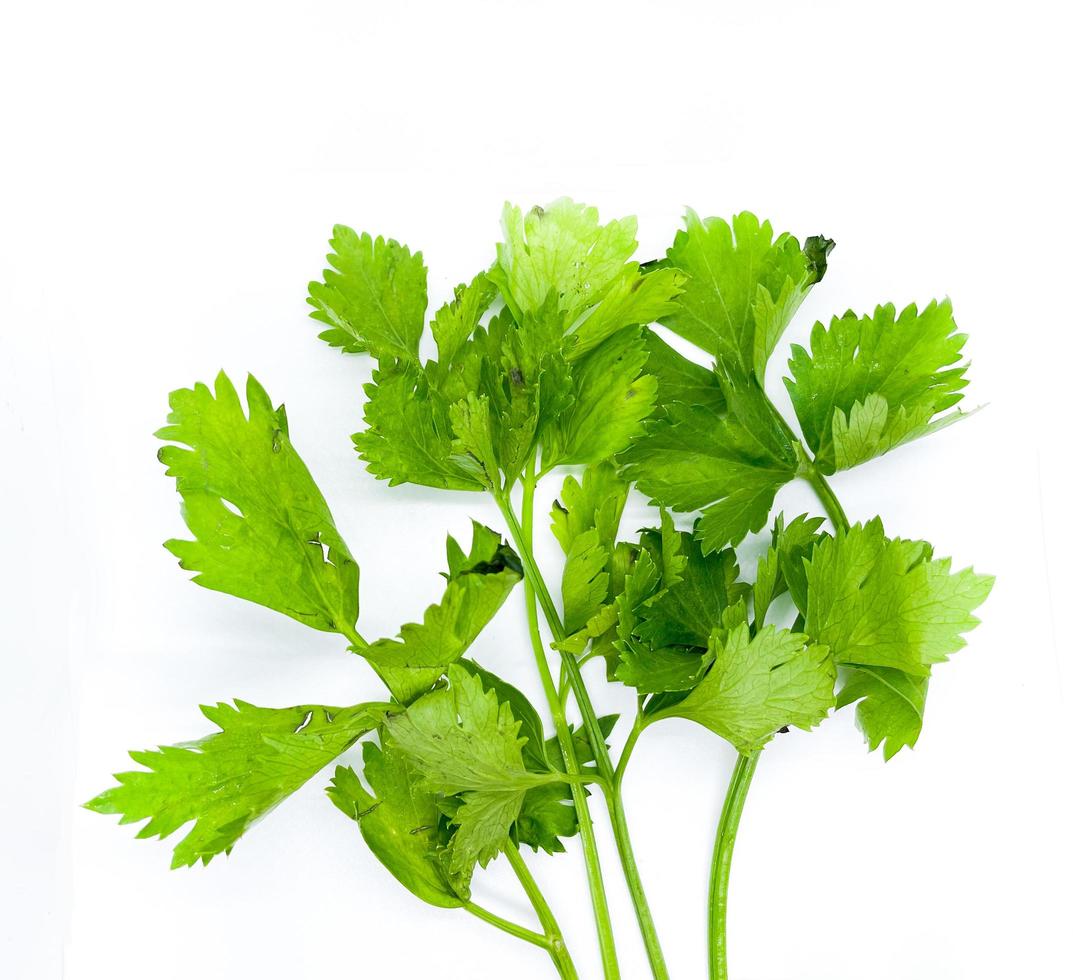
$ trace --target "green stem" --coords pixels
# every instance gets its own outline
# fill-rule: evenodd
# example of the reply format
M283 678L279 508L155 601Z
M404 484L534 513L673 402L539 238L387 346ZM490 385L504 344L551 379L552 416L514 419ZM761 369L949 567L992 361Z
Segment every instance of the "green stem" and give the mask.
M739 755L724 802L715 841L710 872L709 903L709 980L728 980L726 956L727 945L726 925L729 879L733 850L746 797L760 756L758 751L751 756ZM801 460L798 475L804 477L812 486L837 534L843 534L849 529L849 519L832 487L801 443L797 442ZM796 441L796 436L773 404L767 400L772 412L781 424L788 438Z
M529 632L542 686L548 703L567 775L580 776L573 738L546 656L538 622L531 554L533 493L535 481L531 465L526 474L527 493L523 505L523 524L519 523L508 498L504 494L496 497L522 560L525 573L524 586ZM585 789L573 780L571 788L585 860L589 888L599 941L605 980L617 980L620 976L610 915L591 816Z
M496 498L522 563L525 574L525 581L534 594L556 643L562 642L567 636L558 611L532 554L530 517L530 534L528 538L518 520L508 497L503 496ZM576 697L586 730L590 738L597 767L601 774L609 783L613 778L614 768L599 728L598 719L579 671L576 657L565 651L560 651L561 661ZM532 489L527 472L523 510L532 508ZM557 690L554 699L559 700Z
M668 980L669 974L662 952L653 918L642 886L626 819L622 793L622 785L626 769L640 735L644 729L639 700L637 716L623 749L616 769L608 802L613 830L622 866L634 900L635 912L646 947L653 976L659 980Z
M560 650L561 662L575 696L592 749L597 768L602 778L614 837L653 975L656 980L670 980L668 972L633 852L621 797L614 789L615 770L576 659L570 652ZM566 633L558 611L532 554L532 512L536 479L532 461L523 482L523 523L519 524L508 496L502 494L497 499L522 563L525 574L527 604L536 596L556 643L565 640ZM534 608L531 615L531 629L535 642L539 637ZM562 702L552 683L549 704L554 700L562 711ZM537 663L544 657L541 650Z
M759 759L759 751L751 756L739 755L724 802L712 857L709 894L709 980L728 980L727 957L726 922L729 880L732 856L744 803Z
M634 723L620 756L618 765L615 772L614 781L616 792L620 789L628 763L631 757L637 741L644 728L643 716L641 712L641 703L643 699L638 698L638 708Z
M517 938L551 952L551 945L548 938L525 927L503 918L472 902L466 902L463 907L474 916Z
M761 384L762 396L766 402L772 415L777 421L788 439L796 445L801 464L796 475L803 477L811 484L818 496L832 524L838 533L844 533L849 527L849 520L831 486L819 469L803 443L795 433L782 414L769 397Z
M359 651L367 649L369 645L362 635L352 626L343 625L337 624L337 630Z
M640 872L634 854L620 788L616 785L606 799L621 864L628 886L654 980L669 980L669 972L663 954L655 924L640 877Z
M806 477L812 486L837 533L845 533L849 527L849 520L834 491L827 479L813 465L811 471Z
M527 471L524 487L523 513L528 506L530 512L530 535L526 538L518 522L509 499L505 496L499 498L501 509L515 542L526 573L556 643L560 643L566 639L566 632L558 611L532 554L531 525L531 512L535 482ZM560 651L561 661L575 694L586 727L594 743L593 750L597 766L602 775L609 781L613 778L613 768L607 748L601 736L597 717L578 667L577 658L568 652Z
M578 975L563 938L561 930L544 896L517 848L512 842L508 842L505 852L513 870L531 902L550 945L549 952L561 977L565 980L578 980Z

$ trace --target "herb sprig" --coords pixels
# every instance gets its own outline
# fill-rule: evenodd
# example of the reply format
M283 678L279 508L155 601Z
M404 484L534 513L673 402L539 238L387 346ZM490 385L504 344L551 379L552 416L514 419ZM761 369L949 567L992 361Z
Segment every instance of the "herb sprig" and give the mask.
M765 389L768 362L805 296L825 275L834 242L819 235L800 241L745 212L727 221L687 213L684 226L662 260L639 264L634 218L601 223L596 210L564 199L526 213L508 204L494 260L430 317L423 257L396 242L336 227L323 278L309 285L309 301L329 346L377 360L355 446L370 473L382 480L488 495L507 537L475 521L468 549L448 537L443 598L393 637L369 640L359 632L359 567L290 438L286 414L251 376L243 403L228 377L173 393L160 458L176 481L191 539L166 543L200 585L261 604L344 640L381 677L385 690L361 705L260 708L242 701L202 709L219 730L194 742L131 754L138 765L86 806L143 825L138 835L165 837L193 823L173 851L175 868L228 853L255 822L362 739L362 771L338 765L327 794L394 878L430 906L461 910L546 951L560 978L578 977L558 924L522 856L521 845L555 854L579 837L606 980L621 976L590 803L595 791L605 807L654 978L670 977L632 847L621 791L639 737L666 717L691 720L729 742L739 754L716 831L709 888L709 976L726 979L726 910L732 852L748 790L765 746L789 728L811 729L836 709L853 705L868 746L889 758L919 740L931 671L961 647L993 580L935 556L930 543L888 537L879 518L851 524L828 478L961 419L966 363L949 301L845 314L813 327L808 347L793 345L787 381L796 428L776 410ZM481 633L519 584L552 733L526 695L469 656ZM474 903L472 877L503 854L535 910L539 932ZM579 667L590 659L603 659L608 680L634 688L638 709L617 761L606 743L618 718L599 716ZM549 525L565 556L556 596L533 555L537 482L569 466ZM798 478L814 487L823 515L772 516L777 491ZM659 508L655 526L623 535L622 514L634 489ZM768 538L754 575L743 579L734 548L755 532ZM685 356L653 326L656 322L712 356L706 365ZM426 320L436 356L421 357Z

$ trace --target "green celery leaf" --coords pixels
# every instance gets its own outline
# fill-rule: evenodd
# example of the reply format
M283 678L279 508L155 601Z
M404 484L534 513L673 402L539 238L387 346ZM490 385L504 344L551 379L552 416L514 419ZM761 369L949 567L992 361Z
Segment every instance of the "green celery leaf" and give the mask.
M310 316L330 326L320 337L333 346L341 347L347 352L369 351L377 358L399 358L416 362L427 303L427 272L420 253L411 254L409 249L395 241L358 234L346 226L338 225L334 227L327 260L332 267L323 271L323 282L310 282L308 303L316 309Z
M705 555L696 535L674 531L674 576L669 585L665 563L663 578L664 587L637 609L638 622L633 632L654 647L676 646L707 647L712 630L721 624L726 610L748 595L749 587L738 579L739 570L734 553L729 549ZM642 539L653 548L656 539L653 534ZM661 545L661 559L668 551L665 545ZM661 541L667 541L667 535L661 534Z
M622 591L615 597L616 619L614 640L606 652L608 679L620 679L620 674L635 678L642 673L643 665L634 666L638 661L643 659L649 650L648 644L635 635L643 606L659 592L661 585L661 568L651 549L641 548L635 551L632 562L625 574Z
M452 430L455 434L453 462L465 469L487 489L497 493L501 488L500 461L496 446L489 397L472 393L450 406L449 415Z
M449 569L442 601L427 608L422 623L409 623L400 628L400 639L381 639L358 651L372 664L397 700L406 704L427 690L444 674L446 668L461 657L500 608L513 588L522 579L519 560L511 548L494 532L474 521L472 546L467 556L450 536L447 543Z
M605 462L586 467L580 484L574 476L566 476L559 499L552 506L552 531L567 555L575 538L591 529L597 529L600 545L610 553L614 546L622 514L629 491L629 484L620 477L612 464Z
M679 312L661 321L681 336L714 355L722 366L738 368L742 373L752 373L762 380L772 350L811 286L821 278L832 243L824 239L811 240L803 251L796 239L786 233L775 238L770 224L745 211L733 218L730 224L719 218L700 219L691 209L686 215L686 228L679 232L663 264L681 269L689 277L682 295L678 297Z
M590 640L596 639L613 628L615 617L614 608L606 604L617 594L611 592L611 566L619 524L630 486L619 477L613 465L604 462L587 467L580 484L572 475L565 478L560 497L552 507L552 530L566 554L562 583L565 625L568 633L578 635L573 645L560 645L560 649L568 649L578 655Z
M927 543L885 537L881 521L877 517L865 525L855 525L844 534L819 542L806 565L808 588L805 631L817 642L828 646L836 663L893 668L915 676L927 676L932 665L943 661L966 643L962 635L979 623L972 611L985 600L993 584L993 577L975 574L970 568L951 573L951 559L933 559Z
M717 374L679 353L652 330L646 330L645 343L649 356L645 366L646 373L655 376L658 382L656 414L665 414L668 405L675 403L698 406L713 413L722 414L726 408L726 400L722 392Z
M453 301L446 304L436 313L430 325L431 331L437 346L438 355L440 363L450 363L464 343L471 337L481 318L489 308L496 296L496 288L482 271L468 284L463 284L456 287Z
M722 393L727 401L727 415L741 425L769 456L787 467L799 463L799 449L796 437L766 395L763 385L753 374L743 374L736 368L717 369Z
M772 532L772 541L768 552L759 559L753 592L755 625L759 628L764 624L769 607L773 600L788 591L800 613L805 614L807 599L807 582L805 562L809 559L816 544L829 536L821 530L824 518L799 515L787 525L781 513L776 519Z
M575 396L572 404L549 424L544 436L541 464L544 469L563 464L594 464L611 457L625 449L642 431L642 424L651 412L655 403L657 384L655 377L641 373L648 355L638 326L621 330L575 364L572 371Z
M448 869L456 874L478 862L484 866L502 849L519 814L527 791L539 786L562 781L555 773L536 773L527 771L522 753L525 742L519 735L520 722L515 721L509 704L500 704L493 691L485 691L479 677L473 676L464 668L453 664L448 670L449 687L430 692L412 704L403 714L387 718L386 724L392 739L422 774L423 784L431 791L449 796L461 795L463 802L452 817L458 828L448 847Z
M644 531L641 536L642 544L655 554L658 552L659 561L661 568L661 586L665 589L669 589L679 584L682 580L690 560L690 553L694 542L692 537L677 530L672 515L661 507L660 512L661 522L657 537L655 529Z
M458 439L455 448L456 460L464 463L486 487L509 487L518 479L546 428L568 408L574 396L570 370L561 352L561 327L555 307L550 301L533 314L525 314L518 323L507 310L492 318L487 328L480 327L459 351L449 376L436 379L445 397L456 398L451 417Z
M575 836L578 832L577 815L569 789L557 784L548 784L531 789L526 792L519 814L514 826L514 833L519 843L527 844L535 851L543 850L550 854L563 853L565 849L562 839Z
M714 656L706 651L680 647L654 647L635 639L622 650L615 678L636 689L639 694L656 694L693 689L713 662Z
M499 703L509 705L513 716L519 724L518 736L525 739L522 755L527 768L533 771L542 771L550 768L549 758L546 752L543 724L537 711L523 692L470 659L463 658L458 661L458 665L480 681L485 691L493 692Z
M584 318L568 338L567 356L571 361L580 358L625 327L648 324L660 320L677 309L675 299L684 289L685 277L675 269L656 269L643 273L634 263L630 263L623 275L615 282L607 294L589 315Z
M374 371L372 383L365 385L367 400L364 411L367 428L352 437L359 454L375 477L388 480L392 486L403 483L410 483L442 489L480 491L485 485L471 468L460 464L450 418L450 405L437 390L429 385L424 371L414 365L398 363Z
M661 529L642 531L641 544L643 551L630 574L625 591L619 596L618 665L614 677L644 694L689 691L699 682L715 658L710 641L713 631L724 628L729 610L742 606L750 588L738 580L738 567L732 550L704 555L694 535L676 531L668 513L662 512Z
M741 753L750 754L758 750L781 729L790 725L808 729L819 723L833 706L835 672L827 648L809 643L804 635L767 626L751 638L748 625L743 623L730 630L724 641L713 635L715 662L705 677L684 699L651 715L650 721L668 717L682 717L699 723L727 740Z
M161 440L182 444L162 446L159 455L183 500L182 516L196 540L169 540L164 546L179 558L181 567L196 572L195 583L267 606L322 631L349 630L357 620L359 569L335 527L329 508L290 440L284 409L273 409L267 393L251 375L247 382L248 419L231 381L221 372L216 380L215 394L204 384L171 393L168 424L156 433Z
M636 264L626 265L636 248L636 219L613 220L601 226L597 210L563 198L544 208L536 207L523 216L520 208L507 204L503 213L504 242L497 246L497 261L488 276L498 287L516 319L539 310L551 296L560 313L563 329L572 327L584 312L605 298L620 279L636 270Z
M904 747L913 748L920 734L930 675L916 676L891 668L859 666L847 669L847 678L838 694L836 708L842 708L857 701L856 717L858 726L867 739L870 751L884 744L884 758L888 761Z
M613 642L615 627L617 620L617 610L613 602L607 602L596 607L596 611L586 620L583 625L560 641L556 641L551 645L557 650L579 657L592 642L594 655L606 656L609 652L606 648L606 644Z
M206 865L216 854L227 853L250 827L366 733L376 727L389 705L365 704L344 708L305 705L281 709L262 708L236 700L233 706L223 703L200 710L222 730L199 740L142 752L130 752L131 758L146 769L115 774L118 783L85 805L98 813L121 814L120 824L148 820L137 836L165 838L193 819L194 825L174 849L172 867L192 866L200 860Z
M564 626L567 634L572 634L584 628L588 622L600 612L607 597L610 576L606 570L610 555L601 544L598 531L594 528L581 534L572 541L562 576L563 616Z
M569 786L562 784L551 784L536 787L527 791L513 831L518 842L554 854L566 850L559 838L570 837L578 832L576 815ZM479 678L485 690L493 692L500 704L508 704L514 717L519 723L518 738L526 740L521 753L526 767L532 771L546 771L551 767L551 759L557 759L556 768L562 768L562 758L554 738L550 741L556 754L549 756L542 722L534 706L521 691L474 662L463 658L457 664L472 675Z
M374 854L393 876L412 893L427 903L444 908L461 907L469 897L469 879L473 868L452 874L447 870L445 850L448 838L441 825L442 817L434 795L421 786L419 776L405 755L385 737L381 747L369 741L363 744L363 775L372 792L367 791L351 767L338 767L327 793L338 808L357 823L362 836Z
M718 414L705 407L678 403L667 406L666 416L649 421L645 436L632 444L622 456L623 475L658 504L679 511L703 510L696 532L706 552L737 544L748 532L760 530L767 521L777 490L794 478L797 468L796 455L776 455L769 441L754 434L740 420L729 414Z
M965 417L959 409L942 415L961 400L967 365L960 361L966 337L957 331L949 301L933 302L920 312L913 304L897 315L893 305L878 306L872 316L859 317L851 312L833 319L828 329L817 323L812 331L810 352L795 344L790 364L793 380L786 381L802 431L822 472L849 468Z

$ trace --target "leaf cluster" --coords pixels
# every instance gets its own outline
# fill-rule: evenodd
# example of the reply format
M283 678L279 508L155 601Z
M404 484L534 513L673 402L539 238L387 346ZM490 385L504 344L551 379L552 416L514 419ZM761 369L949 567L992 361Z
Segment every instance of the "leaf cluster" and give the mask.
M476 662L470 650L527 572L534 592L545 587L531 556L531 504L535 483L557 467L572 466L551 513L551 530L563 552L556 645L565 662L599 657L609 680L633 688L639 705L634 735L670 717L698 723L750 758L788 728L812 729L834 709L853 705L867 744L888 758L918 742L931 672L963 646L993 579L935 557L930 543L888 536L879 518L850 525L838 506L828 517L774 515L776 496L790 481L804 479L833 501L827 478L960 420L966 367L949 300L842 315L812 327L808 346L793 345L786 380L796 426L777 411L764 386L773 353L807 295L826 273L834 242L819 234L800 241L746 212L726 221L690 212L664 258L639 264L634 218L601 222L595 209L564 199L526 212L507 204L495 257L429 318L427 272L422 255L399 243L336 226L323 278L309 285L309 302L329 346L376 359L355 446L370 473L388 483L491 493L507 521L512 541L474 520L469 548L448 537L442 598L392 636L367 640L359 631L359 567L290 435L286 411L250 376L243 401L227 376L172 393L160 457L179 492L190 539L165 543L197 584L259 604L342 639L384 682L384 699L343 707L260 708L243 701L201 709L219 730L193 742L131 754L139 765L86 805L163 838L190 824L173 853L176 868L227 853L253 824L364 738L359 765L339 761L327 793L390 873L420 899L443 908L469 907L474 872L519 843L555 854L580 830L587 784L612 782L603 767L614 716L568 728L558 707L554 737L523 692ZM654 504L652 527L622 530L632 488ZM765 535L756 568L744 574L737 547L754 532ZM528 509L523 530L512 515L511 490L521 481Z

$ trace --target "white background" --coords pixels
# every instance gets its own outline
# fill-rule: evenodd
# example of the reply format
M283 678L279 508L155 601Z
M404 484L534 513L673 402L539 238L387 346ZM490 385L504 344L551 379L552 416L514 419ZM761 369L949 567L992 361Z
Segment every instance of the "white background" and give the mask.
M76 807L125 766L125 750L204 735L196 704L239 696L261 704L347 703L380 693L368 672L335 640L263 609L193 587L158 543L182 530L174 490L154 459L168 391L227 369L237 379L251 370L288 409L292 433L362 567L362 632L388 636L439 595L444 533L465 535L469 516L497 523L488 500L376 483L350 450L370 365L322 346L304 307L305 281L318 275L334 221L395 237L425 251L433 306L490 259L505 198L527 206L565 194L640 219L641 258L661 253L687 205L720 216L748 207L801 236L822 231L838 241L827 280L812 293L772 363L771 378L812 321L846 309L951 295L973 364L967 403L989 405L970 421L835 479L852 518L882 514L890 532L931 538L940 553L999 576L968 648L935 674L922 741L888 765L865 751L849 713L774 742L759 767L735 857L730 928L734 980L928 980L1069 977L1070 871L1068 564L1070 308L1068 66L1058 4L794 2L790 3L39 3L6 10L0 32L4 156L0 159L0 372L4 747L0 797L0 974L20 980L154 980L355 976L482 978L551 976L543 955L464 915L422 907L374 862L353 828L322 799L320 776L208 869L168 872L170 848ZM707 856L733 753L702 729L667 722L643 738L625 788L637 850L674 977L702 977ZM600 975L577 846L567 856L533 861L587 980ZM477 657L537 693L518 595L477 644ZM604 847L625 977L647 974L612 849ZM477 888L485 904L526 919L518 890L499 861ZM605 688L596 668L590 679L600 708L629 710L629 695ZM815 503L796 486L777 501L790 513ZM650 519L641 501L627 514L627 531Z

